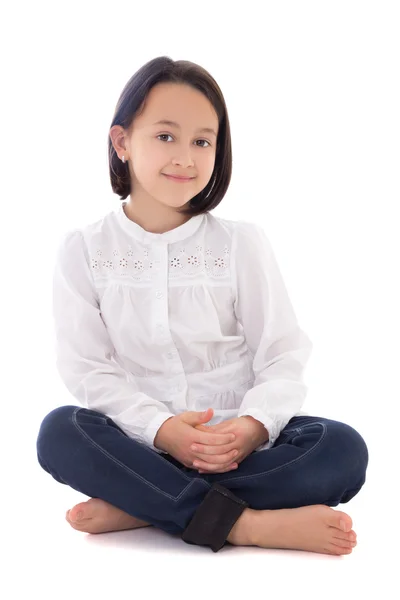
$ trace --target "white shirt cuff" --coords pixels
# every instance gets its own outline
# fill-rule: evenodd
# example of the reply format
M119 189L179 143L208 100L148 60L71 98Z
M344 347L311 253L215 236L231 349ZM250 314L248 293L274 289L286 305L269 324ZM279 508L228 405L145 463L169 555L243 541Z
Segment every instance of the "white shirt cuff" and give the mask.
M279 427L273 419L263 413L260 409L256 408L249 408L238 412L238 417L245 416L251 416L261 422L267 430L269 434L269 438L268 441L255 448L255 451L263 450L272 447L276 440L280 436L280 431Z
M176 415L166 412L159 412L154 418L148 425L143 434L144 442L153 450L158 453L163 453L167 454L168 453L154 446L154 440L159 429L163 424L166 420Z

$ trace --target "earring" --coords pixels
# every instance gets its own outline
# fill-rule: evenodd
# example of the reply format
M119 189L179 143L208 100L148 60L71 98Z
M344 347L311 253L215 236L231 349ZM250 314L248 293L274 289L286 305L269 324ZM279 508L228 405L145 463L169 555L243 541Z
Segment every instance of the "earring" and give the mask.
M125 163L125 158L126 157L122 156L122 162Z

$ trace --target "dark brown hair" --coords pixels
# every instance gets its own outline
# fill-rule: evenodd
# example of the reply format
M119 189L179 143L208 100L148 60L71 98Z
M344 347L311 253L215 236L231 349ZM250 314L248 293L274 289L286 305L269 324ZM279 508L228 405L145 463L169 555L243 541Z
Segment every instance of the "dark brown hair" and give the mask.
M151 60L142 66L129 80L122 91L116 107L110 128L115 125L119 125L129 132L133 123L134 118L143 110L146 98L151 89L157 84L163 82L183 83L189 85L203 93L212 104L218 116L219 125L214 169L209 182L204 189L190 200L189 207L178 209L181 214L194 216L214 209L222 200L229 186L232 169L232 154L230 128L227 110L223 95L218 85L211 75L202 67L192 62L183 60L174 61L166 55ZM109 171L113 192L119 195L121 200L126 199L131 192L131 181L128 163L123 163L119 158L115 150L109 134L108 139Z

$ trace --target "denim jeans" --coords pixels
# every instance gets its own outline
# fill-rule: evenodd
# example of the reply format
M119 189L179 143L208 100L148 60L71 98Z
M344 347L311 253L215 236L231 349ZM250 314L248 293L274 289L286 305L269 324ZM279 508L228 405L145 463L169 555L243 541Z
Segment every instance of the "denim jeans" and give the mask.
M293 417L282 431L272 448L250 453L235 470L227 473L201 474L193 468L188 468L168 454L159 454L144 444L130 438L107 416L94 410L68 405L56 408L46 415L41 424L36 445L39 465L58 482L65 484L90 497L100 498L129 514L171 534L179 534L183 541L191 544L208 545L215 552L222 548L235 522L246 507L257 510L291 508L317 504L332 506L347 502L357 494L365 482L368 456L366 443L359 433L349 425L338 421L312 416Z

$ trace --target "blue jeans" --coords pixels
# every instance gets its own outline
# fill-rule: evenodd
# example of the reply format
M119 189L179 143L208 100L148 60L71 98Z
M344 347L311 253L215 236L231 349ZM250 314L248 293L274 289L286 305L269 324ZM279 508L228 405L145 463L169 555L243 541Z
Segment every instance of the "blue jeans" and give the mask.
M179 534L184 541L191 544L208 545L216 552L223 546L233 525L246 507L257 510L291 508L317 504L332 506L347 502L357 494L365 482L368 462L368 451L365 441L357 431L348 425L338 421L312 416L293 417L282 431L272 448L250 453L233 472L214 474L201 474L195 469L186 467L170 455L157 453L147 446L129 437L107 416L94 410L68 405L56 408L46 415L41 424L37 440L37 455L40 466L57 481L67 485L90 497L100 498L129 514L171 534Z

